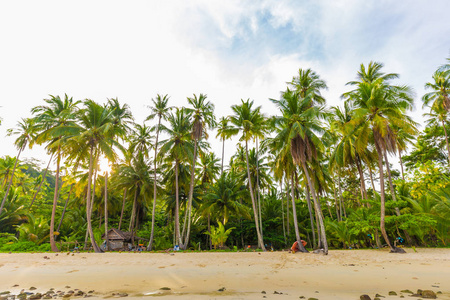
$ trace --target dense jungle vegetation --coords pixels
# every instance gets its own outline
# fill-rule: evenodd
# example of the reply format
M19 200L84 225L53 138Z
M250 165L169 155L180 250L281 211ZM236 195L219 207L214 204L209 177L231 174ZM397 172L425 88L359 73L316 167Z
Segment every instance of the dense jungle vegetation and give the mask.
M448 124L450 77L450 60L438 68L425 85L428 93L421 97L427 123L421 127L410 117L415 95L408 85L396 85L399 74L385 73L381 63L371 62L358 70L356 80L348 82L348 91L342 95L342 106L329 107L321 93L328 85L311 69L300 69L277 99L269 99L279 110L267 117L250 98L232 106L232 115L216 118L213 103L204 93L188 97L185 107L172 107L169 95L156 95L149 104L148 117L143 124L136 124L128 106L117 99L109 99L105 105L88 99L79 101L67 96L51 96L32 109L30 117L21 120L8 133L16 137L17 157L0 157L0 251L62 251L77 247L102 252L102 235L108 229L115 228L132 233L133 239L144 238L146 250L163 250L178 245L181 249L246 248L250 245L263 250L289 248L295 240L306 240L308 249L319 249L326 254L329 248L389 247L393 252L400 252L399 244L430 247L447 246L450 240L450 194ZM42 169L36 160L20 160L21 153L35 145L44 145L48 155L48 166L52 161L57 170ZM210 150L209 141L215 138L223 142L223 151L234 151L228 163ZM231 137L239 137L238 147L226 145ZM109 162L111 171L104 165Z

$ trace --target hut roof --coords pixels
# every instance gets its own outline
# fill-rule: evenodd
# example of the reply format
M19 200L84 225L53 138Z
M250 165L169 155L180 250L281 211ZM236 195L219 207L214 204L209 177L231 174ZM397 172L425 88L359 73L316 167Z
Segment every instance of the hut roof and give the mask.
M113 228L108 231L108 240L117 240L130 241L132 237L132 232L125 232L118 229ZM145 239L135 236L135 240L145 240ZM104 233L102 236L102 239L106 239L106 237Z

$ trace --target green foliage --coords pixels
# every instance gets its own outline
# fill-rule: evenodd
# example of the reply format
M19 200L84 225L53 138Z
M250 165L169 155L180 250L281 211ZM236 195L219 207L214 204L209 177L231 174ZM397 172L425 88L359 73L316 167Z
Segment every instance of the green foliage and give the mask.
M211 237L211 241L214 247L214 249L217 249L217 246L222 247L223 247L228 237L233 229L236 229L233 227L226 230L225 229L224 225L219 221L217 227L213 226L211 226L211 232L206 232L205 234L209 235Z

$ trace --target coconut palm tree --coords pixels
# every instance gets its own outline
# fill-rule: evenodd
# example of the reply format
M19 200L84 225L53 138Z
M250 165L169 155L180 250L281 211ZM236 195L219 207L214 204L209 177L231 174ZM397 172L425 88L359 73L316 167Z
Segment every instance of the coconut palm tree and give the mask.
M8 136L13 135L19 135L14 144L19 151L16 157L14 165L10 177L9 182L0 207L0 215L1 215L7 198L11 187L14 175L19 159L20 155L27 145L28 143L30 150L34 142L34 138L36 130L35 120L30 118L23 119L17 123L17 127L14 129L8 129Z
M225 146L225 140L230 137L237 134L236 129L229 125L229 119L226 117L221 117L218 123L217 132L216 138L220 137L222 141L222 158L221 169L221 173L223 173L224 160Z
M195 174L195 166L198 154L197 147L198 149L198 143L203 137L208 138L207 128L211 129L215 127L216 123L214 113L214 105L210 102L206 100L207 96L201 93L198 97L194 94L192 98L188 97L187 99L192 108L187 108L187 111L191 116L192 127L191 136L194 142L194 152L191 170L191 179L188 200L188 218L186 235L184 241L183 248L187 247L189 242L191 221L192 207L192 200L194 188Z
M258 239L258 247L265 251L265 248L261 233L258 217L258 212L251 179L250 172L248 149L248 142L258 137L261 138L264 136L265 124L265 118L261 112L261 106L254 108L253 107L254 102L249 100L241 100L241 105L233 105L232 108L234 114L229 117L231 122L236 130L235 132L239 132L241 134L240 141L245 143L245 150L246 166L248 178L248 182L254 216L255 225Z
M432 75L433 81L425 84L425 89L431 90L433 91L426 94L422 97L423 106L430 106L430 112L434 115L436 119L440 121L444 129L445 137L447 148L449 164L450 164L450 149L446 127L447 116L450 109L450 100L449 96L450 90L450 80L449 71L442 71L438 70Z
M356 148L360 150L367 148L369 141L374 144L378 157L378 165L380 176L380 207L381 212L380 217L380 229L385 240L392 252L398 253L405 251L390 244L385 228L385 200L384 171L383 161L387 157L386 152L396 154L397 144L393 126L403 128L407 126L411 126L410 120L405 113L409 109L411 109L413 104L412 93L409 87L392 85L388 82L392 79L398 78L398 74L391 73L385 74L381 72L383 65L375 62L370 62L367 69L362 64L358 76L358 81L350 82L347 84L357 86L355 90L344 94L352 103L355 108L353 112L355 119L351 121L354 126L357 139Z
M58 200L59 188L60 163L63 156L62 150L64 147L63 145L75 128L75 118L78 105L81 101L73 101L73 98L69 98L66 93L63 101L59 96L52 96L51 94L49 99L43 99L48 104L32 108L32 113L36 115L36 119L38 130L40 131L35 141L40 144L47 143L46 149L51 153L56 155L56 170L55 187L52 211L50 227L50 243L53 252L58 251L54 237L56 210Z
M168 119L169 126L161 125L161 131L165 132L169 137L165 140L161 141L162 146L159 153L165 156L165 160L171 163L174 162L175 172L175 243L180 246L183 245L180 232L179 213L180 208L179 201L179 167L181 162L192 160L193 158L193 150L194 146L191 141L190 134L191 129L190 116L186 109L183 108L179 109L178 107L174 113L169 114Z
M281 141L280 145L283 147L285 152L289 151L292 157L294 164L301 167L307 182L307 185L313 197L314 205L319 227L320 244L323 249L323 254L328 254L328 246L322 212L314 184L310 175L309 164L317 159L324 146L321 140L317 135L325 132L321 125L320 119L323 119L325 115L322 108L317 106L313 105L313 93L309 93L303 98L296 92L288 89L282 95L280 100L271 99L281 112L282 116L274 116L274 122L282 129L278 133L277 138Z
M313 102L312 104L325 104L325 100L321 94L321 90L325 90L328 88L325 81L321 79L319 75L309 68L305 70L299 68L298 76L294 76L291 82L287 82L297 93L301 98L305 98L309 94Z
M149 106L151 113L146 119L145 121L155 119L153 118L158 117L158 124L155 126L156 130L156 138L154 146L155 151L154 156L154 176L153 181L154 185L153 190L153 198L152 219L151 234L149 243L147 247L147 251L152 250L154 235L155 217L156 209L157 189L156 185L157 181L157 167L158 147L159 135L161 127L161 121L167 119L169 112L172 108L168 106L168 102L170 97L167 95L162 95L158 94L154 100L152 98L153 106Z

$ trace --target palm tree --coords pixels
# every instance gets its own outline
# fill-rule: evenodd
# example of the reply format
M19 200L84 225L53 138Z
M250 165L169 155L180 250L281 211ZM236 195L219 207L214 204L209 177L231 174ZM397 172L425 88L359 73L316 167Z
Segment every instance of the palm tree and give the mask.
M167 95L161 96L163 95L158 94L155 99L152 99L153 105L152 107L148 107L151 109L151 114L145 120L151 120L157 116L158 118L158 123L156 127L156 140L154 146L155 150L154 159L154 175L153 200L152 217L152 221L151 234L149 243L147 247L147 251L151 251L153 243L156 207L157 191L156 187L157 179L157 166L158 148L159 134L162 120L167 120L169 112L172 108L168 106L169 96Z
M194 188L195 174L195 166L198 153L197 154L198 143L202 137L208 138L207 128L211 129L216 125L214 113L214 105L210 102L206 100L207 96L201 93L198 97L194 94L193 98L188 97L187 99L192 108L187 108L187 112L191 115L192 121L192 129L191 136L194 142L194 154L192 162L190 186L188 200L188 216L187 229L184 244L179 246L187 247L189 242L191 221L192 207L192 200Z
M57 167L56 171L55 186L50 228L50 241L51 247L54 252L58 251L54 237L56 210L58 200L59 186L60 164L62 157L62 152L63 144L67 139L67 138L73 131L75 127L75 117L77 106L80 101L74 101L66 95L63 101L59 96L54 96L50 95L50 99L43 99L48 104L45 106L38 106L32 109L32 113L37 115L36 118L38 128L40 131L35 141L40 144L48 142L47 149L52 155L56 153L56 161Z
M289 85L292 86L301 98L305 98L308 94L312 98L313 104L317 103L318 104L325 104L325 100L321 94L320 90L326 89L328 88L325 81L321 79L319 75L309 68L305 70L299 68L298 76L294 76L291 82L288 82Z
M0 216L2 212L11 187L14 175L19 159L21 152L25 149L28 143L30 149L32 147L34 140L35 130L36 132L35 120L31 118L26 118L28 119L23 119L17 123L17 129L8 129L8 135L19 135L14 144L19 151L16 157L14 165L6 191L0 207Z
M259 224L256 202L253 191L248 157L248 141L249 141L258 137L263 138L265 118L261 112L261 108L260 106L253 109L253 101L247 100L241 100L241 105L233 105L232 109L235 114L229 117L236 130L242 134L240 138L240 142L245 142L245 152L249 189L251 198L258 241L258 247L265 251L265 247L263 241Z
M297 92L288 90L282 94L281 100L270 99L278 108L283 116L274 116L274 121L280 128L277 138L282 142L280 147L283 147L285 152L289 151L292 157L294 164L302 167L303 172L307 182L307 185L313 197L314 205L319 227L320 239L324 254L328 254L328 247L322 213L316 192L316 189L312 181L309 171L309 164L318 159L318 154L323 147L322 140L315 134L324 132L320 122L324 115L322 108L313 105L313 93L308 93L303 99Z
M225 144L225 139L237 134L236 129L229 125L229 119L226 117L221 117L218 123L217 132L216 138L220 137L222 141L222 158L221 169L221 173L223 173L224 160Z
M101 153L111 162L115 162L117 154L112 147L121 147L116 140L116 137L123 136L126 132L126 128L121 126L114 114L114 110L109 106L102 106L91 100L88 99L84 101L84 108L80 110L78 115L79 121L77 128L77 132L73 134L69 145L71 152L71 156L76 157L80 160L87 156L89 157L89 166L86 208L88 231L90 239L95 252L103 252L95 241L92 228L91 215L92 210L91 200L92 178L94 173L98 168L98 158Z
M167 140L161 141L162 146L159 153L165 155L165 159L170 163L175 163L175 173L175 242L178 245L182 245L182 241L180 232L179 213L180 206L179 203L179 167L182 162L186 160L193 160L193 146L191 142L190 135L191 126L188 112L183 108L179 109L177 108L175 113L171 113L168 117L169 127L161 125L161 130L165 132L169 136Z
M398 253L405 251L390 244L385 228L385 200L384 173L383 158L387 157L386 152L395 153L397 148L397 144L393 126L401 128L411 125L409 118L405 115L405 111L412 108L413 100L411 96L412 92L407 86L396 86L388 84L390 79L398 78L398 74L391 73L385 74L381 72L382 64L374 62L370 62L367 71L363 64L358 74L359 81L350 82L347 84L357 86L354 90L343 95L351 101L355 108L353 122L357 139L356 148L360 150L367 148L369 140L373 142L378 156L378 165L380 176L380 207L381 212L380 217L380 229L385 240L392 252Z
M433 82L429 82L425 84L425 89L430 89L433 91L426 94L422 97L423 106L430 106L430 112L434 115L436 119L440 121L444 129L445 137L447 148L449 164L450 164L450 149L446 127L447 115L450 110L450 100L449 96L450 90L450 80L449 71L441 71L437 70L433 75Z

